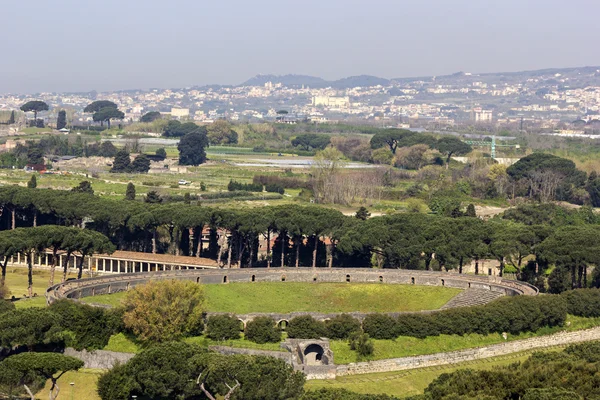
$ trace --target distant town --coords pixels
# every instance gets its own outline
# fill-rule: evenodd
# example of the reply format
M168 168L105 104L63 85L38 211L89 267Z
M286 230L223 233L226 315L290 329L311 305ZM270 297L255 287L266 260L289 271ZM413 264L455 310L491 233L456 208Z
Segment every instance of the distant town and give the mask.
M16 110L28 100L41 100L50 105L50 111L39 113L40 117L51 127L59 109L67 110L68 126L82 126L95 124L90 113L83 113L84 106L97 99L115 102L125 114L122 124L137 122L144 113L156 111L176 119L208 123L221 119L244 122L275 121L292 124L303 121L322 122L338 122L343 121L401 128L419 128L439 131L473 127L479 131L520 130L531 132L550 132L569 135L600 134L600 66L508 73L479 74L466 72L436 77L386 79L369 76L359 76L328 82L319 78L297 75L259 75L238 86L211 86L170 89L131 90L110 92L15 94L0 94L0 122L10 119L10 110Z

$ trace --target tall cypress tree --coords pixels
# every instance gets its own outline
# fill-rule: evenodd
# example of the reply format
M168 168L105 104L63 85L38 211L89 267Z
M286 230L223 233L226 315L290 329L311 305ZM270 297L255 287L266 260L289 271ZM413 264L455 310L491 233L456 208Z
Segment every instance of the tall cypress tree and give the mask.
M136 190L134 184L131 182L129 182L126 189L125 199L128 200L135 200L136 196Z
M9 126L10 125L15 123L15 113L14 109L11 113L10 117L8 121Z
M129 152L123 149L117 152L114 159L112 168L111 168L110 172L116 173L121 172L128 172L131 162Z
M65 110L61 110L60 112L59 110L57 121L57 129L59 130L65 128L67 124L66 117L66 112Z

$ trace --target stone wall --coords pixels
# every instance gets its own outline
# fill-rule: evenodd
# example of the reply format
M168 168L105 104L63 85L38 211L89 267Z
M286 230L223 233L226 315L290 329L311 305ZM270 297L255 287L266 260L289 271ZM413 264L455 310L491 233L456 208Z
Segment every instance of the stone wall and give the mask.
M417 271L411 270L385 270L350 268L319 268L315 269L305 268L269 268L252 269L188 270L160 271L108 276L63 282L48 289L46 295L49 303L63 297L77 299L83 297L120 292L127 290L152 279L182 279L204 284L226 284L232 282L308 282L316 283L323 282L347 282L420 285L427 286L443 286L464 289L472 288L489 290L506 295L537 295L537 288L522 282L504 280L500 277L460 274L449 272Z
M66 348L64 351L64 355L77 358L83 361L85 368L96 369L110 369L118 363L123 364L129 361L136 354L132 353L125 353L100 350L89 352L85 350L79 351L72 348Z
M561 332L556 334L502 343L473 349L419 356L390 359L368 362L362 362L336 366L337 376L397 371L418 368L459 363L535 349L594 340L600 340L600 327L571 332Z
M211 350L223 354L227 355L240 354L258 356L268 356L276 358L281 359L290 364L292 364L292 356L290 352L286 351L273 351L254 349L238 348L226 346L209 346L209 350Z

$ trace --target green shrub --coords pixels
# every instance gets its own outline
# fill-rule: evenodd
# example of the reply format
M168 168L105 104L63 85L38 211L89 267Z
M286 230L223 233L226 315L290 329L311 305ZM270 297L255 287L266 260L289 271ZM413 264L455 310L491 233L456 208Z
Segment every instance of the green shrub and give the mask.
M363 330L371 337L377 339L393 339L397 337L397 321L392 317L385 314L369 314L363 321Z
M546 326L552 327L564 325L567 313L567 303L562 296L525 296L506 297L482 306L467 307L441 311L429 314L419 314L413 313L401 314L394 322L396 336L391 335L392 323L383 316L369 315L363 323L363 329L375 339L388 339L398 336L409 336L421 338L443 334L450 334L462 335L470 333L486 334L507 332L514 334L530 331L535 331Z
M327 337L331 339L348 339L352 334L361 330L361 325L359 321L351 316L347 314L342 314L335 317L329 320L325 321L325 325L327 329Z
M583 317L600 317L600 289L578 289L564 292L560 295L566 299L568 312L570 314Z
M253 342L261 344L266 343L276 343L281 341L281 331L277 328L276 323L272 318L264 316L265 317L258 317L247 323L245 331L245 338Z
M289 322L287 329L287 333L289 338L313 339L317 339L321 337L327 336L327 330L324 323L315 319L311 316L305 316L293 317Z
M221 341L235 339L239 339L241 330L240 327L241 322L235 317L230 315L215 315L208 318L206 326L206 336L214 340Z
M78 350L85 349L90 350L101 349L107 345L111 336L123 330L123 324L122 320L123 314L123 309L105 309L75 302L67 299L63 299L53 303L48 309L59 316L59 323L64 330L71 333L65 344Z
M352 334L349 339L349 343L350 349L356 351L360 357L366 357L372 355L374 351L374 346L372 341L366 333L359 331Z
M8 300L0 299L0 314L4 314L3 313L15 310L15 306L12 302Z

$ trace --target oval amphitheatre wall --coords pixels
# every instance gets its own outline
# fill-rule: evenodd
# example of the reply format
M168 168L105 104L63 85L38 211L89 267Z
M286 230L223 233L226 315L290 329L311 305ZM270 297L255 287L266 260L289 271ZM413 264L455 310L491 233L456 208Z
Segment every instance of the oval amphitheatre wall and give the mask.
M224 284L240 282L296 282L317 283L321 282L340 283L346 282L417 285L424 286L442 286L454 288L488 290L501 295L538 295L538 289L526 283L494 277L456 274L458 273L390 269L384 270L349 268L320 268L316 269L302 268L249 269L191 270L159 271L155 272L113 275L69 281L51 287L46 291L47 302L51 303L61 298L78 299L91 296L121 292L152 280L178 279L192 281L203 284ZM288 314L266 314L256 313L237 316L244 324L259 315L269 315L279 322L288 320L296 315L310 315L323 321L336 315L313 312L299 312ZM361 320L368 313L348 313Z

